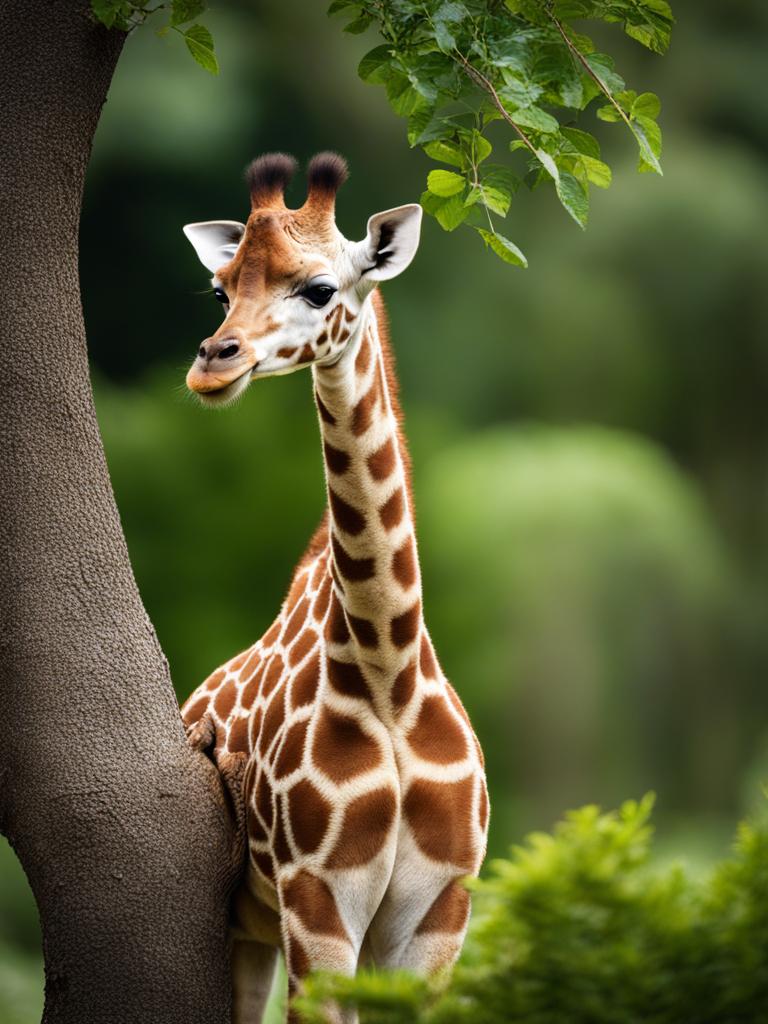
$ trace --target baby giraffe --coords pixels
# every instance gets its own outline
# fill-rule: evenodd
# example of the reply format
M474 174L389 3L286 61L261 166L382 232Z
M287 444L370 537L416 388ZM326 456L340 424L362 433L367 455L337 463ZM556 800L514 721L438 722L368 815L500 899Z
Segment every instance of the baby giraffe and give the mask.
M361 962L425 973L452 964L461 949L471 902L461 877L477 874L485 852L488 809L482 754L461 702L439 667L424 623L409 471L384 307L376 285L403 272L416 254L422 217L419 205L404 205L370 217L364 240L350 243L336 228L333 202L348 172L340 156L326 153L314 157L308 168L308 197L300 210L286 209L283 194L296 162L283 154L263 155L247 169L252 208L246 225L226 220L189 224L183 230L213 277L213 291L226 313L221 327L200 346L186 383L207 405L231 402L254 380L311 366L325 468L328 508L295 572L280 614L260 640L215 671L188 699L182 713L191 743L212 749L220 768L239 758L245 765L236 796L245 808L248 855L245 873L233 905L235 1020L240 1024L259 1024L269 992L278 948L284 951L292 993L315 968L353 974ZM330 1008L330 1019L351 1022L356 1015Z

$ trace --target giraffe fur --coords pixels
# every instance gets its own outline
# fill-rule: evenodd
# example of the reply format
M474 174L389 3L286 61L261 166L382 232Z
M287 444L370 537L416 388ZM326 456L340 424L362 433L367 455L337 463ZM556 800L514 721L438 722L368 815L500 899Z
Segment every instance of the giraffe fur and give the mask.
M279 947L284 951L292 994L311 970L324 969L353 975L362 961L426 974L451 965L460 952L471 906L462 878L477 875L485 852L489 809L480 747L458 696L440 666L424 621L408 454L384 307L377 285L405 269L417 249L421 210L412 204L370 217L365 239L350 243L335 227L334 197L347 172L342 158L322 153L308 165L308 198L300 210L287 210L283 194L296 162L281 153L258 158L248 171L252 208L246 225L225 221L189 225L184 230L210 272L226 316L219 330L202 344L186 382L208 405L231 401L259 378L310 367L320 427L328 504L322 521L298 565L279 614L261 638L213 672L186 701L181 712L191 743L207 748L233 787L244 819L245 871L233 904L234 1019L240 1024L260 1023ZM352 1024L355 1013L330 1007L330 1019Z

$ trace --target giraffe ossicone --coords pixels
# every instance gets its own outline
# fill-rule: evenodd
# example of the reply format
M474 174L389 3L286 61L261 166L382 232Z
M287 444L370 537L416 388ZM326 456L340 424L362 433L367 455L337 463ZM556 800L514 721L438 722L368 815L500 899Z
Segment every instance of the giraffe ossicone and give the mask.
M247 170L252 208L246 224L211 220L183 228L207 270L226 314L220 329L202 343L186 382L209 405L237 399L253 380L312 367L329 506L294 575L281 612L260 640L216 670L186 701L182 713L191 742L211 744L215 762L245 758L241 797L245 808L248 864L233 906L235 1017L239 1024L260 1023L279 946L284 950L292 992L314 968L353 974L362 962L426 973L453 963L460 950L469 917L469 896L460 879L477 874L485 852L489 808L481 750L460 700L441 670L424 623L407 454L384 307L376 285L402 272L416 255L422 209L413 203L371 216L363 239L350 243L335 226L334 195L348 174L342 157L326 152L309 163L307 200L297 211L286 208L283 193L297 165L283 153L260 157ZM353 1021L353 1013L331 1010L338 1020Z

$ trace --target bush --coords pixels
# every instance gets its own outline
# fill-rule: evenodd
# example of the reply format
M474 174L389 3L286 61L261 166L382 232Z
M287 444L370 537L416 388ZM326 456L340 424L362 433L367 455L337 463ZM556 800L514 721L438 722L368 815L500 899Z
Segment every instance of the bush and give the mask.
M428 981L404 973L388 974L367 971L352 979L317 974L297 1004L310 1024L324 1022L323 1007L330 998L359 1006L365 1024L495 1024L518 1021L528 1024L621 1024L638 1021L670 1024L716 1022L762 1022L768 1020L768 828L744 824L740 827L733 855L704 878L693 877L680 866L649 866L651 796L641 802L626 802L618 812L603 814L593 805L569 813L551 835L534 833L506 859L492 862L488 878L473 883L475 910L464 952L453 974Z

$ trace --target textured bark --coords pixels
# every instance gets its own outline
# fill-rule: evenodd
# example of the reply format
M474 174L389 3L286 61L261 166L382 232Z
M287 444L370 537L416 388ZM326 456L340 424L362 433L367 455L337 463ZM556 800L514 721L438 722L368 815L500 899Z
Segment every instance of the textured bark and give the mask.
M78 284L77 237L83 179L96 124L122 44L122 34L95 27L87 13L87 0L4 0L0 5L0 403L0 829L9 837L27 873L41 914L46 968L46 1022L213 1023L229 1020L229 976L226 951L226 895L232 872L230 817L211 763L187 749L164 657L136 589L109 481L92 402ZM120 244L105 231L104 247Z

